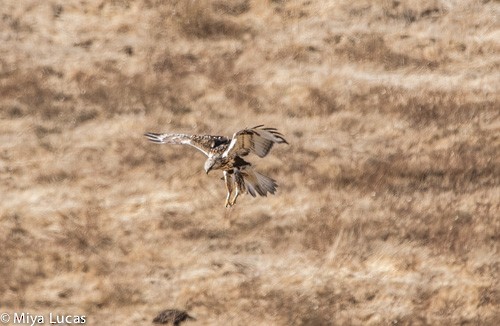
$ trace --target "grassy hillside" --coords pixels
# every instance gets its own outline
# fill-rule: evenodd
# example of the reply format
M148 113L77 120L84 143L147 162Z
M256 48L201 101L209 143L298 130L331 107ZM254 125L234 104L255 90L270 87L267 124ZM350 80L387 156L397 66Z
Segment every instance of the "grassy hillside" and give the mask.
M496 1L434 0L370 1L260 1L256 0L212 1L105 0L69 1L3 0L0 15L0 239L0 312L12 313L86 315L89 325L147 325L164 308L182 308L198 319L188 325L396 325L455 324L495 325L500 312L500 77L500 3ZM190 148L162 146L146 142L144 131L232 135L236 130L260 124L277 127L291 144L276 146L266 159L251 158L261 172L278 180L278 194L265 198L240 197L234 209L224 209L225 189L219 173L204 174L204 155Z

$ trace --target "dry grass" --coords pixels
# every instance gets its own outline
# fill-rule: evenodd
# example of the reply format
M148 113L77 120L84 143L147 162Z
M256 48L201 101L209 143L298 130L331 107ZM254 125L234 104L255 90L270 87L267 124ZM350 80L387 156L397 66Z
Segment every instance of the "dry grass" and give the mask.
M495 325L500 311L500 240L500 127L498 15L500 8L497 1L264 1L106 1L8 1L0 7L0 237L0 307L7 312L86 314L89 324L149 324L159 311L168 308L186 309L199 325L468 324ZM143 131L168 131L230 134L243 127L262 123L279 128L292 145L276 147L267 159L257 162L259 169L277 179L280 186L276 196L256 199L244 196L233 210L223 209L224 187L219 175L203 175L203 155L190 149L161 147L145 142Z

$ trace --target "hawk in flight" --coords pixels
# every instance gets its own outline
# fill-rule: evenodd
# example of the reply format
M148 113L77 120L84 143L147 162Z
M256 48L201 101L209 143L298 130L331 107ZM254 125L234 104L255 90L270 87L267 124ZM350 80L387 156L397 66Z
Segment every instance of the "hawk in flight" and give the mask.
M255 127L242 130L235 133L232 138L223 136L201 135L171 134L145 133L145 135L150 141L163 144L180 144L193 146L202 152L208 157L204 165L205 170L207 174L212 170L222 170L227 190L227 194L225 206L229 207L235 204L236 200L240 193L250 193L254 198L256 195L265 196L269 193L274 194L277 187L276 181L255 171L250 163L242 159L250 153L253 153L262 158L267 155L275 143L288 143L282 134L278 132L276 128L268 128L261 125Z

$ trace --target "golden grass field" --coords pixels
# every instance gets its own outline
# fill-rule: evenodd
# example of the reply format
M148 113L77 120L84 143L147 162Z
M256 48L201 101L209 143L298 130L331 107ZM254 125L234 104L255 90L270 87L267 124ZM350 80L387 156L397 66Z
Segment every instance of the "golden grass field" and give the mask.
M2 0L0 16L0 312L12 313L86 315L88 325L149 325L159 311L169 308L186 309L196 320L183 325L497 325L500 315L500 1L433 0L287 1L229 0L225 1L93 0ZM278 194L265 198L240 197L234 209L224 209L225 188L219 172L204 175L204 156L192 148L149 144L142 134L147 131L232 135L236 130L260 124L280 129L291 145L277 145L266 159L249 158L263 172L279 182Z

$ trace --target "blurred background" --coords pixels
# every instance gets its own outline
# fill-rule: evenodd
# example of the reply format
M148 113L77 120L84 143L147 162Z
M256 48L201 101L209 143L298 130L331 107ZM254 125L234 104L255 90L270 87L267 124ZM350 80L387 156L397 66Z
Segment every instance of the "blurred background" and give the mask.
M167 308L185 309L198 320L185 323L194 325L388 325L463 324L496 325L500 311L500 238L500 32L499 1L434 0L320 1L209 0L203 1L118 0L20 1L1 0L0 23L0 311L11 313L87 315L87 325L149 325L158 312ZM251 158L261 172L278 180L278 194L265 198L240 197L236 207L224 209L225 187L217 172L206 176L203 170L204 155L192 148L160 146L148 142L142 135L145 131L224 135L260 124L280 129L291 145L277 145L265 160Z

